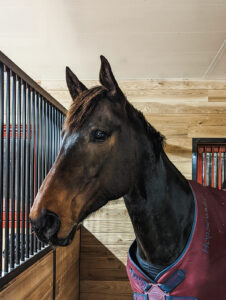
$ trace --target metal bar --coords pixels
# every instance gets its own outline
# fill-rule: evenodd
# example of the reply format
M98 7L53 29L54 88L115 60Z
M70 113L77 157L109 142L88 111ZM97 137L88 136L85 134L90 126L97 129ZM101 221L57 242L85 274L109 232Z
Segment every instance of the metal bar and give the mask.
M30 138L31 134L30 129L30 109L31 97L30 88L31 87L27 86L27 90L26 117L27 134L26 135L26 170L25 185L25 189L26 209L26 215L25 219L26 223L26 237L25 250L25 254L26 258L29 258L29 254L30 234L30 225L29 221L30 205L30 182L29 184L30 178Z
M17 197L16 208L16 217L17 215L16 222L16 264L19 265L20 259L20 219L21 199L21 148L21 80L22 79L18 78L17 83L17 104L16 102L17 110L17 133L16 154L16 193Z
M207 166L207 155L206 157L207 152L206 145L204 148L204 153L205 157L204 162L204 186L206 186L206 180Z
M38 111L39 109L39 141L38 146L39 144L39 150L38 167L38 188L40 188L42 181L42 169L43 164L42 153L42 124L43 126L42 121L42 98L39 94L39 106ZM41 245L41 243L38 239L38 249L41 250L42 243Z
M39 119L39 101L40 103L39 95L37 92L35 95L35 156L34 160L35 168L35 195L37 195L39 186L39 168L40 170L39 163L39 124L40 126ZM39 244L40 242L38 241L36 235L35 237L34 246L34 250L36 253L39 248Z
M3 174L4 164L4 66L0 61L0 252L1 256L2 256L3 244L2 246L3 238L3 227L2 229L3 221L3 180L4 172ZM2 257L0 259L0 277L2 277Z
M48 104L46 100L45 103L45 135L46 145L45 149L46 147L45 156L45 178L48 172L48 150L49 146L48 125Z
M211 180L211 187L214 187L214 170L215 172L214 165L214 147L211 147L212 155L211 163L212 167Z
M10 250L10 269L14 268L15 262L15 165L15 161L16 135L16 76L14 73L12 76L12 124L11 128L12 132L11 145L11 176L10 174L11 180L10 188L11 208L11 229Z
M35 139L35 113L34 109L35 105L35 92L32 88L31 93L31 134L30 153L30 196L31 206L33 205L34 199L34 193L35 193L34 189L35 185L35 178L34 159ZM34 253L34 233L31 233L31 238L30 240L31 244L30 251L30 255L33 255Z
M57 154L57 109L55 108L53 109L55 110L54 115L55 122L54 124L55 138L55 146L54 144L55 151L54 149L55 154L54 161L56 160Z
M40 187L42 183L43 182L45 175L45 101L43 97L41 97L41 150L41 176ZM41 247L45 246L44 245L43 241L42 243L41 241Z
M42 98L42 156L43 160L42 164L43 168L42 175L42 181L43 183L46 173L46 102L44 98Z
M198 158L197 162L198 160L197 167L197 182L201 184L202 184L202 180L203 168L203 147L198 146L197 153Z
M57 156L59 152L60 140L60 120L59 115L59 111L57 108L57 124L56 122L57 130Z
M39 85L29 76L21 69L14 63L5 55L0 51L0 61L11 69L11 71L15 73L24 81L31 87L35 89L38 93L48 100L52 105L56 107L61 111L66 114L67 110L66 108L57 101L46 91Z
M10 180L10 71L7 67L6 72L6 132L5 153L5 241L4 262L4 273L8 273L9 261L8 263L9 253L9 202Z
M48 114L47 112L48 116L48 173L51 167L51 106L48 102Z
M25 259L25 188L26 168L26 84L23 80L22 85L22 152L21 159L22 157L21 164L21 186L22 192L21 190L22 209L22 213L21 238L21 260L24 261Z
M55 120L54 115L54 107L52 107L52 164L54 163L55 157L55 127L54 123L55 125L54 120Z
M219 147L219 163L218 167L219 165L218 171L218 175L219 173L218 178L218 187L221 191L222 183L221 178L222 180L221 174L222 168L221 153L222 155L221 151L222 151L221 147Z
M52 125L52 105L49 105L49 142L50 140L49 147L49 170L52 166L52 138L53 134L52 129L53 128Z

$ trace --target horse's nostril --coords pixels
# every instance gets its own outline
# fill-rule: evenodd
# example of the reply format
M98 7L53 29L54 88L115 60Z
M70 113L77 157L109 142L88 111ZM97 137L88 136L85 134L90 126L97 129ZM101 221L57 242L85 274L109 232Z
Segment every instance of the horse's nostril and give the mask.
M50 240L52 236L53 236L59 231L60 225L60 221L57 215L49 211L45 210L40 217L36 220L31 220L32 227L38 236L39 237L43 237L46 241Z

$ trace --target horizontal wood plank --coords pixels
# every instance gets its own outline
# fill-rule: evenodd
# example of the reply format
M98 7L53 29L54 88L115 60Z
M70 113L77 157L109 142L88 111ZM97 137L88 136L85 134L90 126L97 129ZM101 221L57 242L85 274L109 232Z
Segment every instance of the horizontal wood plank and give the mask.
M25 300L29 299L36 300L43 300L45 299L52 300L53 268L52 264L53 260L53 256L52 252L50 252L10 282L9 285L0 292L0 299L5 300Z
M123 281L97 281L82 280L80 284L80 289L81 293L87 293L88 290L90 295L97 293L101 295L132 295L130 286L129 282Z

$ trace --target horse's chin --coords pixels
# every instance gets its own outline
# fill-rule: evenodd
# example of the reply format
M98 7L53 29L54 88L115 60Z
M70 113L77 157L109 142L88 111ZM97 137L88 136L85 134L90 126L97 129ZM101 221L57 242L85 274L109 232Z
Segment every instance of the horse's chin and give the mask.
M74 237L75 233L76 232L78 228L77 224L75 225L74 225L71 231L67 237L63 238L58 238L57 235L58 232L48 239L42 235L36 233L37 236L40 241L46 243L50 245L56 246L60 246L64 247L69 245L71 244Z
M62 246L64 247L70 245L72 243L75 233L77 230L78 226L76 224L72 229L68 236L64 238L58 238L56 233L53 237L50 238L49 243L51 245L58 246Z

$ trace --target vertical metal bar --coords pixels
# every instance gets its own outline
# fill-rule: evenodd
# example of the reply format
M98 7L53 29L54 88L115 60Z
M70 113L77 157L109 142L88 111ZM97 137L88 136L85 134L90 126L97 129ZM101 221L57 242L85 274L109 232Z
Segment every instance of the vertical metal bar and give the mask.
M55 144L54 146L55 150L54 149L55 154L54 161L56 160L57 154L57 110L58 109L54 108L54 122L55 120L54 124L55 138L55 142L54 140Z
M42 153L43 161L43 168L42 177L42 181L43 183L46 173L46 102L44 98L42 98L42 123L43 127L42 128L42 134L43 144L42 148L43 154Z
M206 186L206 182L207 182L206 178L207 168L207 150L205 146L204 148L205 152L204 150L205 157L204 164L204 186Z
M197 182L201 184L202 184L202 180L203 168L203 147L198 146L197 153L197 158L198 156L197 163Z
M31 97L30 88L31 87L27 86L26 113L26 124L27 128L26 133L27 131L26 138L26 170L25 185L25 189L26 209L26 215L25 219L26 223L26 241L25 246L26 244L25 250L25 254L26 258L29 258L29 254L30 234L30 225L29 221L30 205L30 182L29 184L30 178L30 138L31 134L30 129L30 107Z
M48 154L49 142L49 138L48 133L49 135L48 128L48 103L49 102L45 101L45 128L46 144L45 159L45 178L48 172Z
M19 265L20 257L20 220L21 200L21 149L21 80L22 79L18 78L17 83L17 104L16 102L17 110L17 134L16 155L16 196L17 200L16 205L16 264Z
M26 84L23 80L22 85L22 147L21 174L21 185L22 191L21 190L22 209L22 219L21 238L21 260L24 261L25 257L25 188L26 168Z
M214 150L214 186L216 189L217 185L217 154Z
M43 167L42 150L42 126L43 128L42 119L42 98L39 94L39 109L38 107L39 113L38 111L39 117L39 122L38 120L39 126L39 141L38 146L39 144L39 149L38 154L39 152L38 167L38 188L40 188L42 181L42 171ZM41 250L42 243L39 240L38 243L38 249Z
M57 156L59 152L59 143L60 145L59 140L60 127L59 122L59 111L57 108L57 114L56 118L57 118L56 122L57 132Z
M35 92L32 88L31 95L31 134L30 153L30 197L31 205L32 207L34 200L34 198L35 176L34 162L35 156L34 158L35 140L35 113L34 109L35 105ZM30 242L31 242L30 253L32 256L34 253L34 233L31 233L31 237Z
M5 158L5 243L4 262L4 273L8 273L8 268L9 248L9 198L10 178L10 71L7 67L6 72L6 123L6 142L5 147L6 145Z
M12 127L11 150L11 182L10 186L11 210L11 231L10 250L10 268L14 268L15 260L15 157L16 137L16 74L13 74L12 77L12 125L11 129Z
M0 278L2 275L2 256L3 244L2 246L3 238L3 227L2 229L3 221L3 180L4 172L3 174L4 164L4 114L4 66L0 61L0 256L1 254L0 261Z
M222 182L221 180L222 176L221 178L222 165L221 156L222 152L222 148L220 146L219 149L219 165L218 174L219 172L218 181L218 186L221 191Z
M212 155L212 162L211 163L212 167L211 182L211 187L214 187L214 170L215 172L214 167L214 148L212 145L211 149Z
M52 131L51 129L52 133L52 155L51 162L53 166L55 155L55 151L54 153L55 149L55 146L54 148L55 144L55 137L54 122L54 108L52 105L51 109L52 107L52 123L51 121L52 125L52 129L51 127Z
M218 184L219 182L219 152L217 152L216 155L216 187L219 188Z
M35 166L35 194L36 196L38 191L39 185L39 168L40 170L39 163L39 130L40 125L39 120L39 106L40 98L38 93L36 93L35 96L35 156L34 160ZM39 246L40 242L38 241L36 235L35 237L34 250L36 253L39 248Z
M51 137L51 104L48 103L48 171L50 170L51 166L51 142L52 144Z
M41 97L41 145L42 143L41 150L41 171L42 169L41 176L41 185L43 181L45 176L45 149L46 145L45 140L45 101L43 97ZM42 243L41 241L41 247L45 246L44 245L43 241Z

